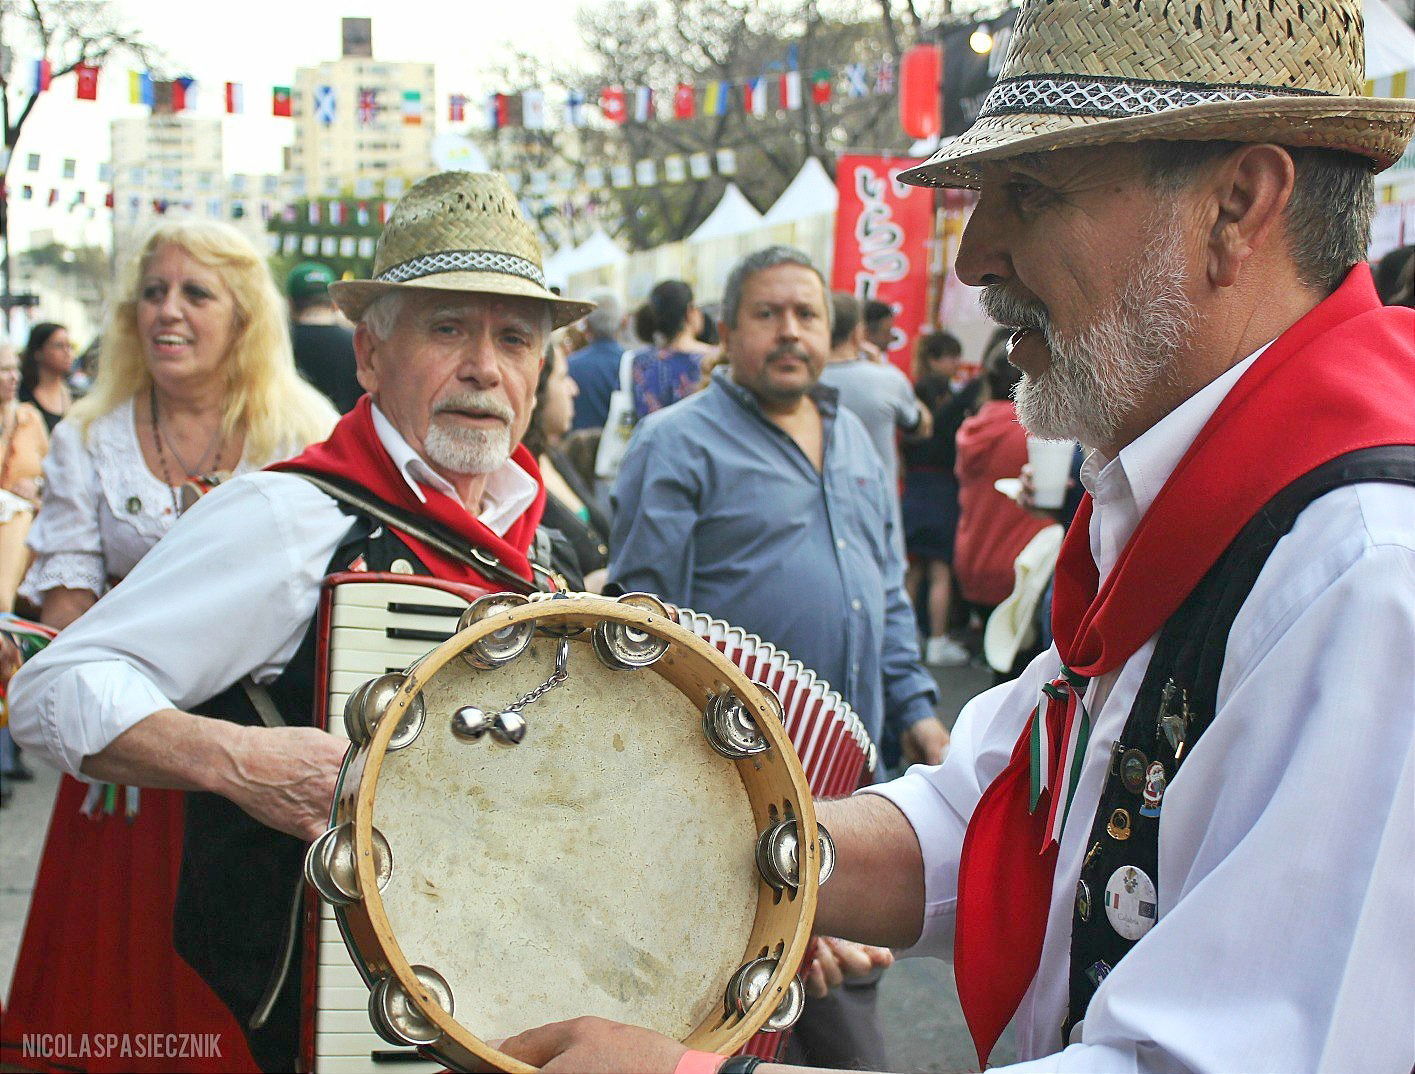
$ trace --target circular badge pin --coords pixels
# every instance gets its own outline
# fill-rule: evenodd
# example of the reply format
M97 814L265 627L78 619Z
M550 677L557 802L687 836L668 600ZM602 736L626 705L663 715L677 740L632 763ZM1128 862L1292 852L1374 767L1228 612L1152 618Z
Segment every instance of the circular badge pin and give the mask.
M1113 873L1106 885L1104 902L1107 918L1114 931L1127 940L1139 940L1157 921L1157 892L1154 883L1144 871L1132 866L1122 866Z
M1162 799L1165 792L1167 780L1163 764L1157 761L1150 764L1146 770L1144 782L1140 815L1148 817L1156 817L1160 815Z
M1131 817L1126 809L1115 809L1107 825L1107 831L1110 836L1118 841L1124 841L1129 839L1131 834Z
M125 503L125 508L129 514L136 514L140 512L142 508L141 500L136 496L129 496Z
M1125 789L1131 793L1138 794L1143 790L1147 763L1147 756L1139 749L1132 748L1126 750L1120 759L1120 778Z
M1089 922L1092 912L1091 896L1089 886L1083 881L1078 881L1075 901L1078 915L1082 922Z

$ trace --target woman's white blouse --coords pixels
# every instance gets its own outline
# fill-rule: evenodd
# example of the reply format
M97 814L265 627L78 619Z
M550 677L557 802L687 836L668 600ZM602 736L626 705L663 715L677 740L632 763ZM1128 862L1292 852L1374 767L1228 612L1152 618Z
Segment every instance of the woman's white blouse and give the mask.
M136 431L133 401L129 400L89 424L86 442L73 422L63 421L55 428L44 465L45 495L27 542L36 555L19 590L21 595L39 605L47 591L56 588L85 589L102 596L111 579L122 579L170 528L176 518L172 490L151 472L143 458ZM234 472L238 475L260 467L243 458Z

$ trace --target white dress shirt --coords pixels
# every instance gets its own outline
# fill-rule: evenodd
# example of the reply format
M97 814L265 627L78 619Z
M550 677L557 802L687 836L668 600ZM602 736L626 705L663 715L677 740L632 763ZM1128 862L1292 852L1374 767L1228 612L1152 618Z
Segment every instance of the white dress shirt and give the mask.
M1007 1071L1184 1072L1408 1071L1415 1056L1415 776L1415 487L1370 483L1344 487L1315 500L1276 547L1231 628L1213 721L1165 793L1159 828L1159 921L1105 978L1064 1050L1060 1029L1067 1012L1072 912L1077 879L1113 744L1122 731L1154 649L1153 637L1123 667L1090 683L1086 701L1095 725L1060 847L1041 962L1016 1018L1020 1063ZM966 824L984 789L1002 772L1044 684L1061 666L1054 647L1032 662L1019 679L975 698L959 717L946 761L873 789L903 809L924 850L925 932L911 953L949 955L953 943L959 858ZM1256 354L1207 386L1108 462L1093 454L1081 475L1095 499L1089 542L1103 580L1191 442ZM1193 504L1193 526L1203 527L1205 504Z
M352 523L335 502L296 474L257 472L232 480L199 500L117 586L20 670L10 684L11 728L16 741L40 759L81 779L80 763L148 715L166 708L184 709L212 697L249 673L261 684L275 680L293 656L316 610L328 562ZM487 479L499 491L479 519L501 535L536 497L536 481L510 460ZM426 500L418 482L455 496L455 490L418 457L377 408L372 411L378 438L418 497Z

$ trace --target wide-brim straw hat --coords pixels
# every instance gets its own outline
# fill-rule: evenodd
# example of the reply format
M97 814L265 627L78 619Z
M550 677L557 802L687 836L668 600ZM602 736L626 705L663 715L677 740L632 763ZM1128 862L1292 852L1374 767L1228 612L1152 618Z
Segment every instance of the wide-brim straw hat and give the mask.
M978 186L980 164L1036 151L1139 141L1227 140L1343 150L1368 158L1377 172L1398 160L1415 129L1415 102L1361 96L1364 77L1364 20L1359 0L1027 0L1017 16L1005 62L971 129L946 143L925 163L900 173L903 182L931 186Z
M429 290L514 296L544 300L550 305L553 327L560 328L581 318L596 308L593 303L566 300L552 293L546 285L539 244L512 191L501 176L489 173L445 172L428 177L410 188L396 205L377 243L372 279L334 282L329 288L330 295L347 317L356 322L374 300L394 290Z

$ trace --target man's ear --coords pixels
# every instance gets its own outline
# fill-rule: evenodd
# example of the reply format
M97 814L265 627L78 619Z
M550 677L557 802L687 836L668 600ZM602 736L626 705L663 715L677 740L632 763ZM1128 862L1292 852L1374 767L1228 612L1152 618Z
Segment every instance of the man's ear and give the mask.
M1281 146L1270 144L1243 145L1224 160L1208 183L1209 210L1211 221L1206 247L1206 269L1210 283L1216 287L1233 286L1248 260L1275 242L1285 243L1285 214L1294 186L1294 166L1290 154Z
M359 383L369 395L376 395L378 388L378 379L375 367L374 358L380 343L377 337L367 325L361 321L355 327L353 343L356 362L356 376Z

